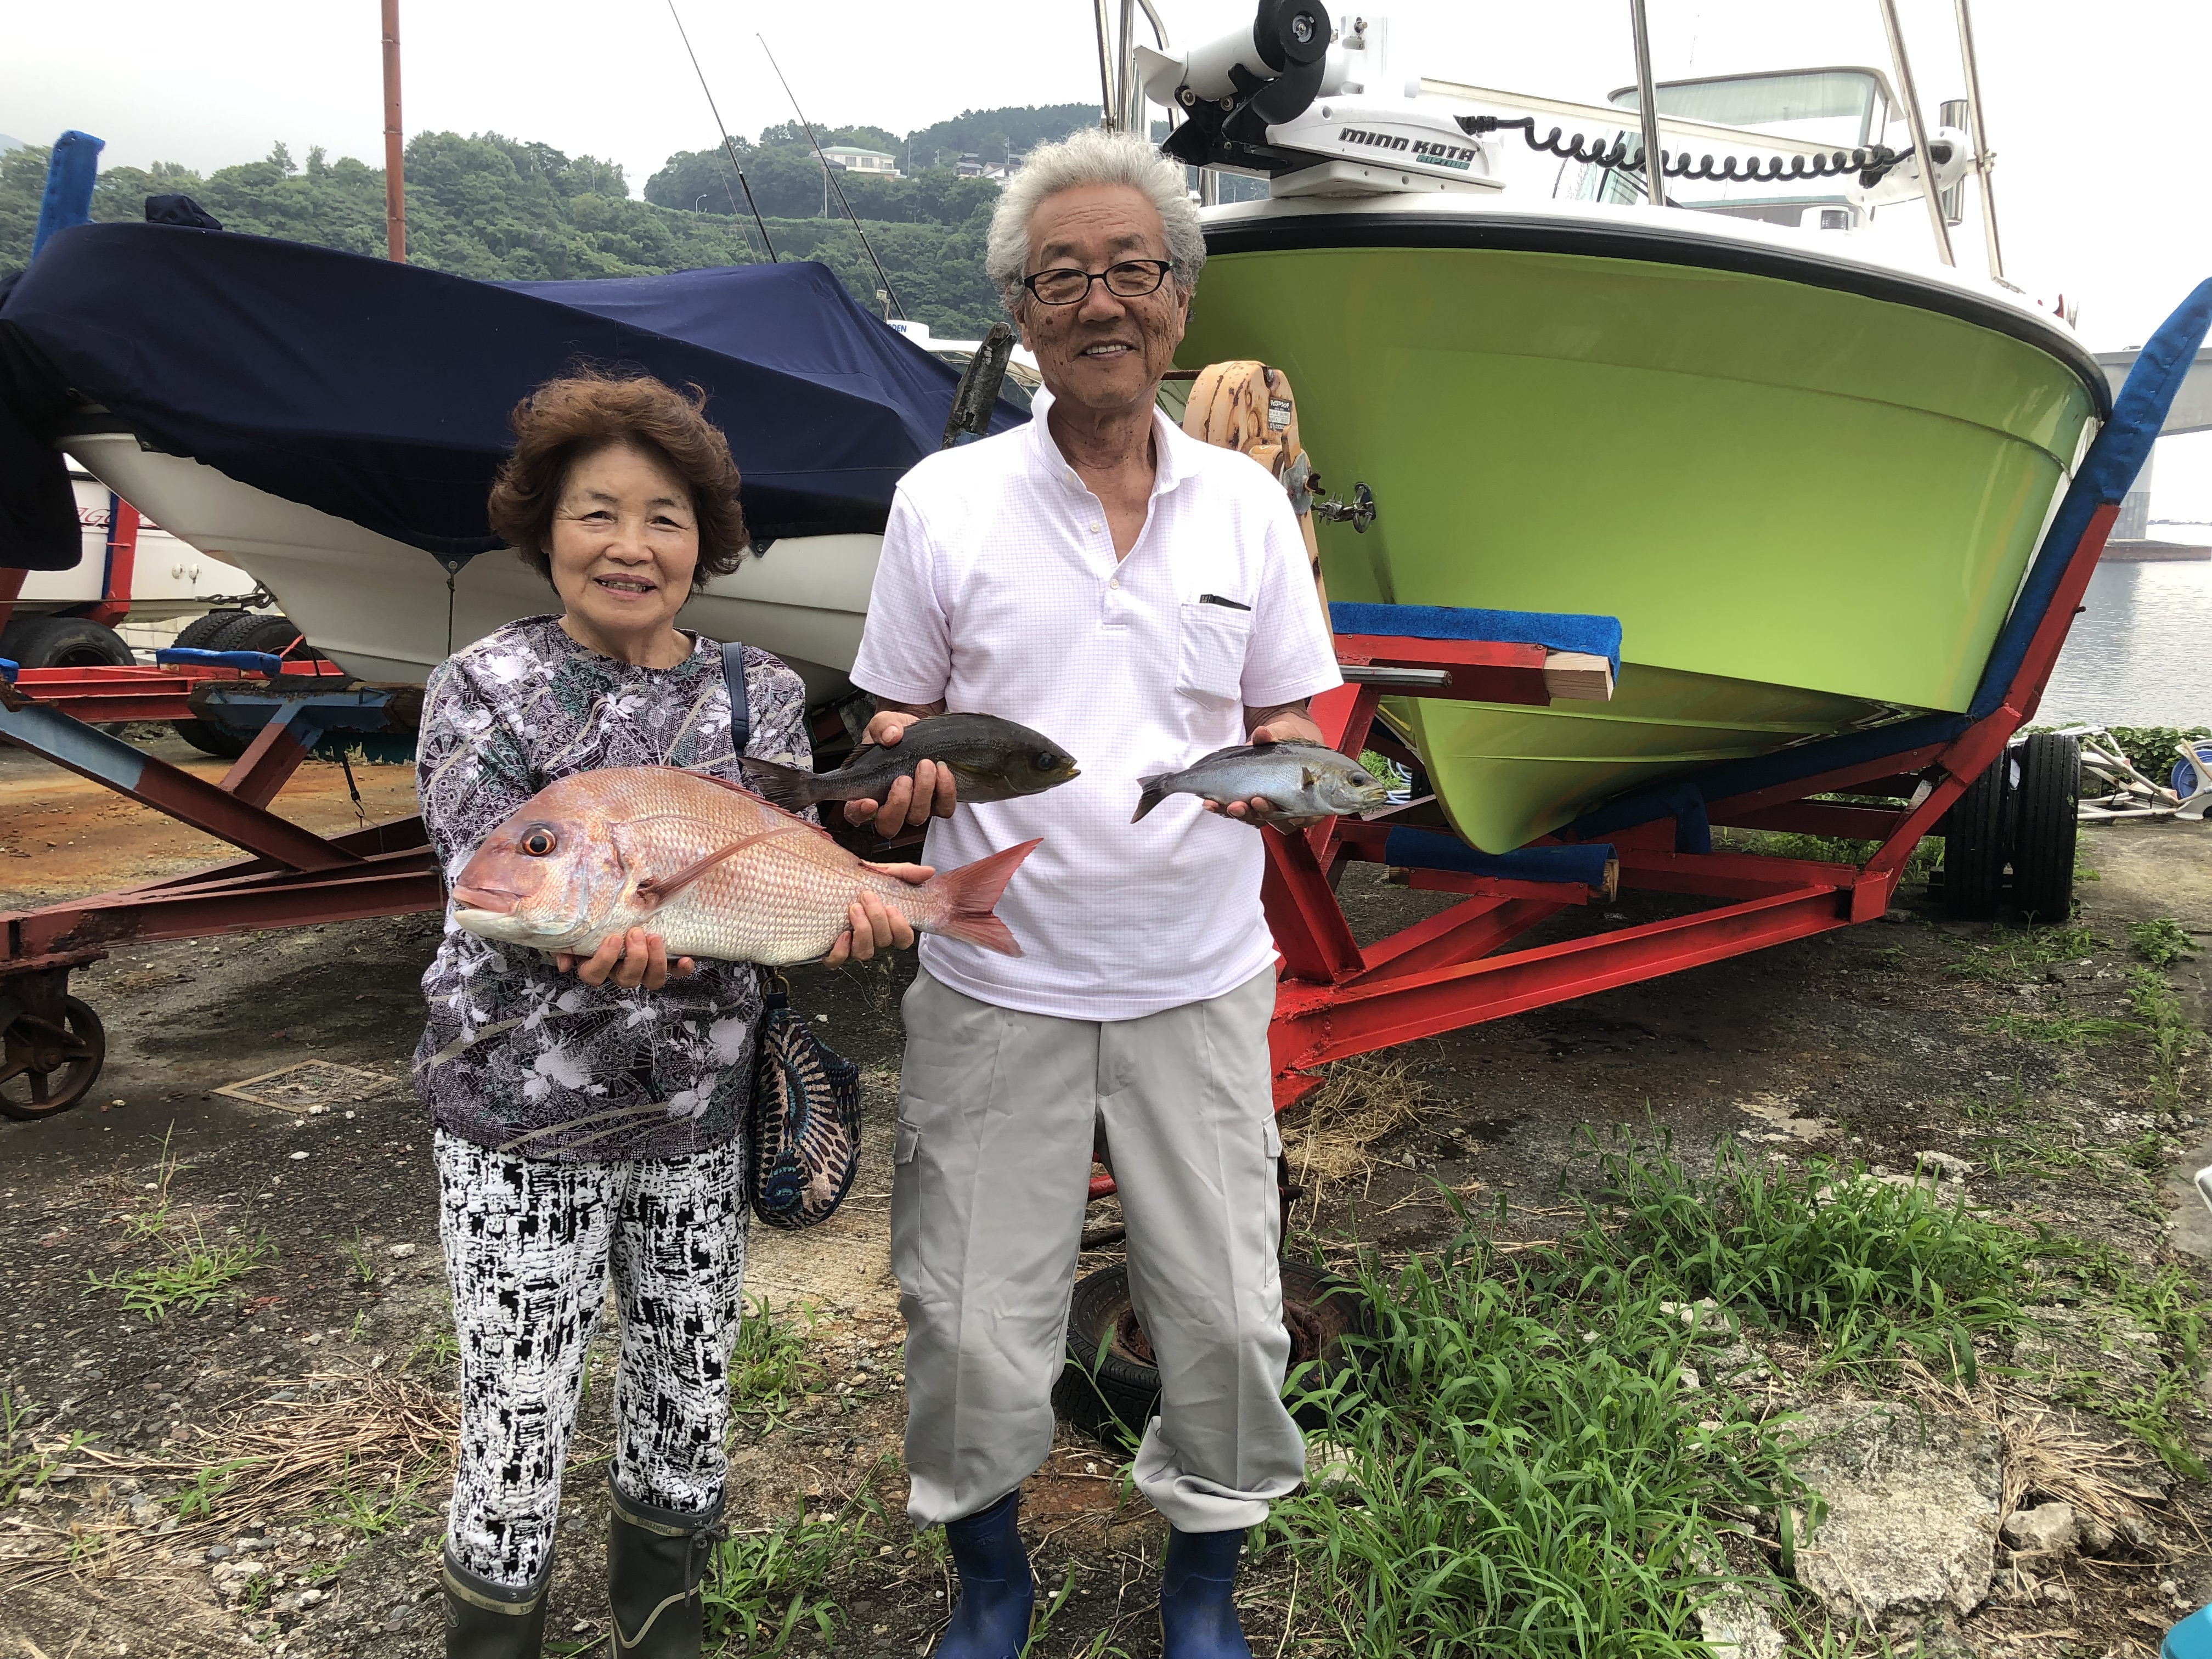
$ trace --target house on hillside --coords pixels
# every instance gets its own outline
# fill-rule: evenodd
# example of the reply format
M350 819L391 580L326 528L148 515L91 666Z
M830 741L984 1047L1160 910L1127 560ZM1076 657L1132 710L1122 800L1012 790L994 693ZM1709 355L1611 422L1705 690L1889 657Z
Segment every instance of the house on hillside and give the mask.
M897 167L896 156L889 153L849 145L834 144L824 147L822 153L827 161L847 171L895 179L902 176Z

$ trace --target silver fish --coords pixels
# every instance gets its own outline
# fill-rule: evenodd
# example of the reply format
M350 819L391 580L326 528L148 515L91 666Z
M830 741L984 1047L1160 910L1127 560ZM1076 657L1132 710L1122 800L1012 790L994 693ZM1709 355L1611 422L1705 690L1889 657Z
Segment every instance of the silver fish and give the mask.
M1367 772L1355 758L1322 745L1294 740L1273 744L1239 745L1214 751L1179 771L1139 778L1142 793L1132 823L1141 820L1171 793L1189 793L1218 805L1263 798L1273 810L1256 816L1259 822L1357 814L1382 805L1387 799L1387 787Z

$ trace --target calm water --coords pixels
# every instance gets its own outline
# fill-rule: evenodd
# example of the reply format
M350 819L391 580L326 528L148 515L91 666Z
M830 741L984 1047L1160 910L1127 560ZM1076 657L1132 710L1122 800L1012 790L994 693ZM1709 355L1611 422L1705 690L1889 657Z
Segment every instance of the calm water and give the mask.
M2111 725L2212 726L2212 562L2100 563L2087 592L2084 613L2076 617L2037 717L2039 723L2093 722Z

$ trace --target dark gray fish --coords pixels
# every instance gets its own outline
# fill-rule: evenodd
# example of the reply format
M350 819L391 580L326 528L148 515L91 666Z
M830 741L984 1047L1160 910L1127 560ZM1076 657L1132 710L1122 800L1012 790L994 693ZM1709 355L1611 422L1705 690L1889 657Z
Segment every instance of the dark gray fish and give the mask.
M1220 805L1262 797L1276 810L1261 820L1352 815L1382 806L1387 799L1387 786L1367 772L1355 758L1325 746L1297 740L1273 744L1237 746L1217 750L1182 770L1139 779L1143 791L1132 823L1141 820L1170 793L1187 793Z
M1050 739L1026 726L987 714L956 713L931 717L908 725L896 744L863 746L837 769L820 774L747 757L741 761L748 787L775 805L797 813L821 802L882 799L897 777L912 776L921 759L931 759L953 770L963 803L993 802L1042 793L1079 775L1074 759Z

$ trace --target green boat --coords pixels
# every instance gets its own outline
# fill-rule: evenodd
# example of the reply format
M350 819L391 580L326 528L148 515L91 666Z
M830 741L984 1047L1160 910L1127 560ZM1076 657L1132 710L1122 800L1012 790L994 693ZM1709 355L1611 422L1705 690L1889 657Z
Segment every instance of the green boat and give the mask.
M1212 135L1213 153L1275 167L1273 198L1206 211L1208 254L1181 362L1253 358L1288 373L1312 465L1339 497L1368 486L1374 521L1317 526L1330 599L1616 616L1624 654L1612 701L1528 708L1421 699L1384 710L1418 751L1454 828L1486 852L1515 849L1623 792L1717 762L1925 712L1965 710L2040 532L2110 398L2105 376L2065 323L1998 283L1883 254L1849 232L1871 217L1861 179L1828 196L1717 188L1698 211L1620 202L1621 168L1585 167L1584 201L1526 197L1500 186L1495 137L1468 141L1474 177L1379 191L1372 166L1324 159L1332 137L1468 127L1469 102L1430 96L1332 109L1324 86L1318 106L1254 147ZM1859 70L1659 88L1659 112L1741 113L1747 97L1820 82L1831 114L1856 98L1863 137L1887 83Z

